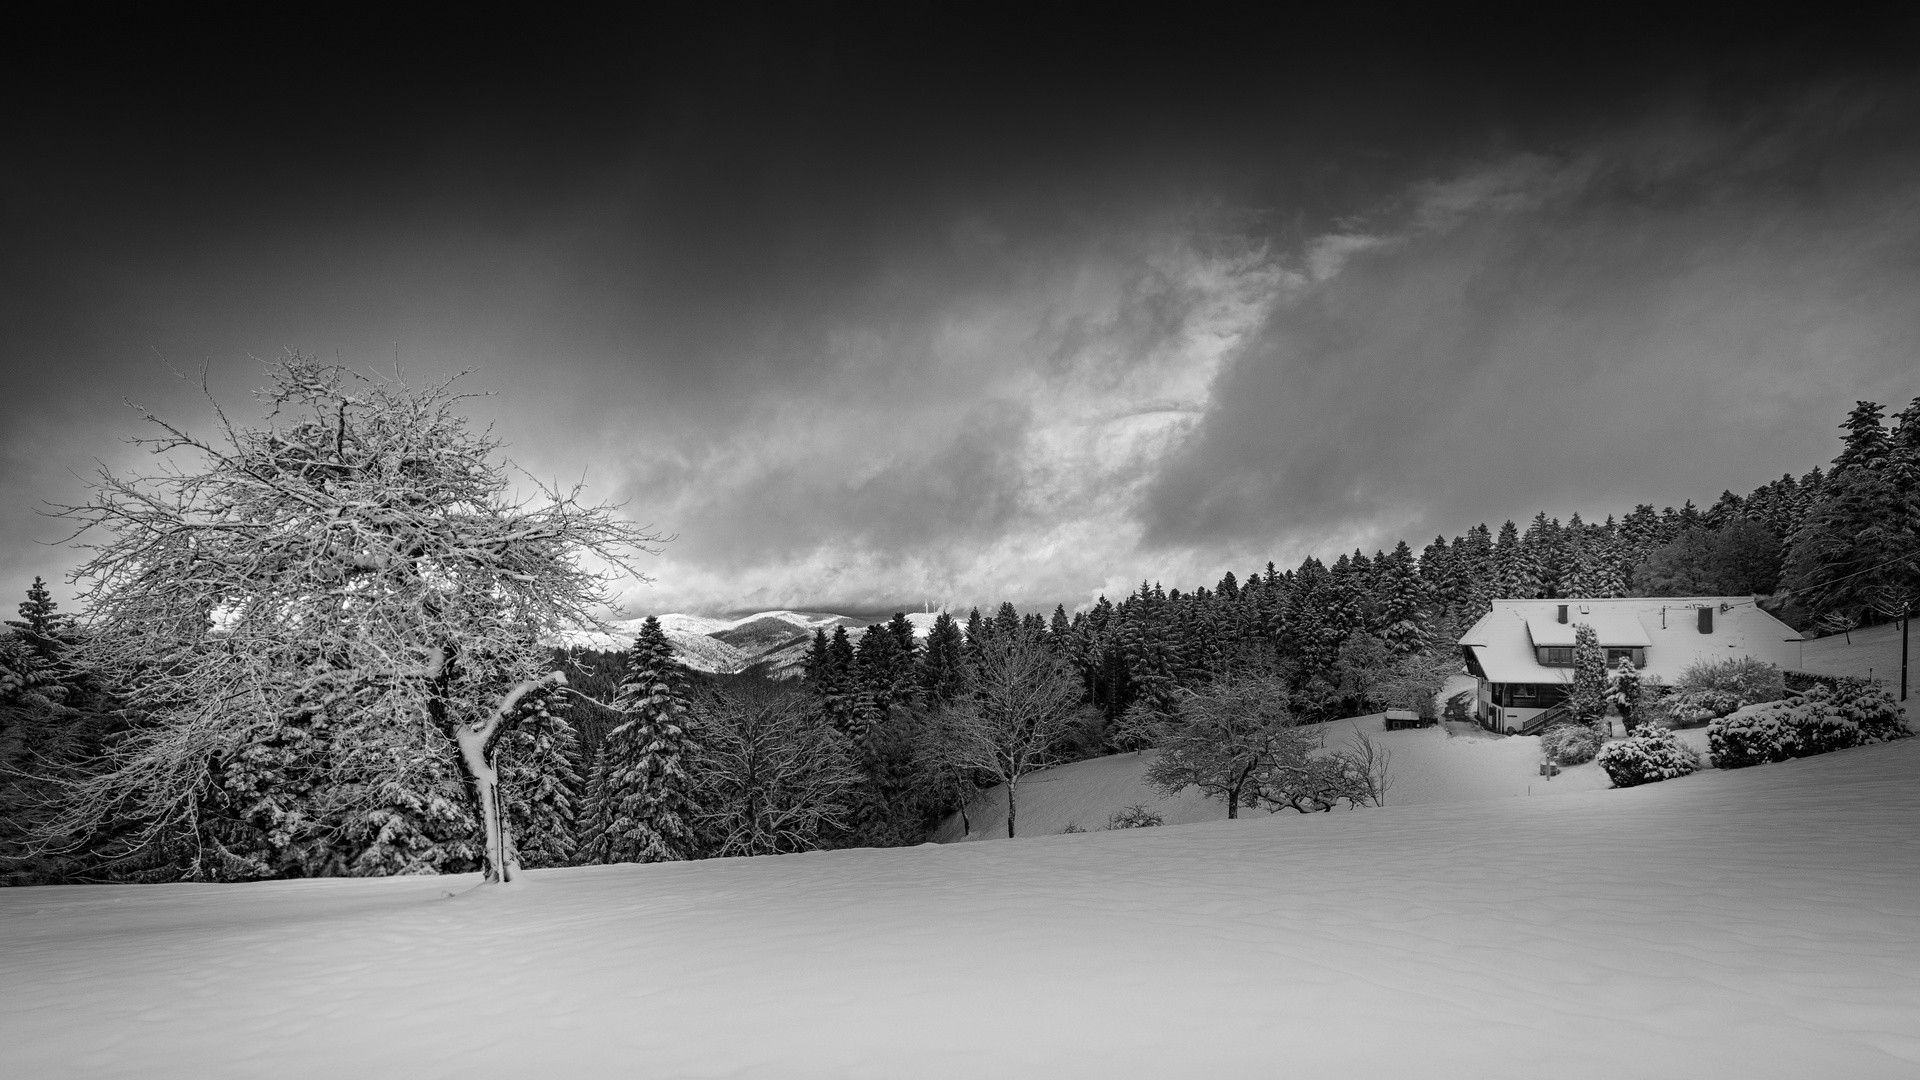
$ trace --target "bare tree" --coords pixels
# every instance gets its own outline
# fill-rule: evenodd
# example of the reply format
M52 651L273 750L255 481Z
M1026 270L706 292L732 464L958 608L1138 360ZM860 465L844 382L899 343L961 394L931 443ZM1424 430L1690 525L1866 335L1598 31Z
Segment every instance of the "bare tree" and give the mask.
M767 689L743 688L717 693L701 707L698 733L699 827L709 840L709 852L717 857L801 852L818 847L825 830L847 828L853 790L860 778L844 736L809 711L807 701L795 693Z
M1062 757L1057 747L1072 725L1082 690L1080 682L1054 650L1026 634L993 638L982 650L971 671L971 693L940 711L937 717L939 754L945 763L957 768L976 770L1005 785L1008 793L1007 836L1015 836L1018 784L1029 773L1056 764Z
M1277 677L1229 673L1197 690L1185 690L1179 702L1178 717L1163 743L1164 751L1148 768L1144 779L1165 797L1191 785L1208 797L1225 800L1229 819L1237 818L1240 807L1255 805L1257 795L1268 775L1281 763L1305 759L1318 744L1317 737L1297 724L1287 707L1287 686Z
M208 811L216 801L259 800L259 768L234 781L270 742L283 762L298 756L316 803L298 811L276 808L265 826L276 844L325 843L343 815L397 789L419 788L422 775L459 770L484 837L483 864L489 881L511 880L518 869L496 790L499 737L523 714L522 697L559 681L541 637L557 627L599 627L596 612L636 551L651 551L659 535L622 519L614 506L584 504L580 490L538 485L534 498L516 502L496 438L470 429L452 380L414 388L399 378L372 378L293 354L269 367L262 426L236 426L214 402L220 435L206 440L141 409L161 435L135 440L160 462L153 470L123 477L102 465L87 504L60 508L91 558L75 573L86 612L77 660L108 675L137 721L86 777L70 782L46 837L119 830L124 852L159 843L183 848L187 876L220 876L223 840Z
M1365 736L1356 734L1345 749L1327 753L1311 753L1279 759L1263 772L1254 798L1274 810L1291 809L1301 813L1329 812L1344 803L1351 807L1382 804L1392 781L1389 773L1390 755Z

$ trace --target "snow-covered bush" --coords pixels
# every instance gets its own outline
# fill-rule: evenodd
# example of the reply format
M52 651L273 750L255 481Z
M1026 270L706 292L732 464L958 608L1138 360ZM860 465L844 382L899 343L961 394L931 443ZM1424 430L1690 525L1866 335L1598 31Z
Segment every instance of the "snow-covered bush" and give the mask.
M1680 777L1695 772L1699 766L1698 753L1678 742L1670 729L1644 724L1635 736L1605 744L1593 759L1605 770L1616 787L1626 787Z
M1835 692L1841 714L1858 726L1865 742L1885 742L1912 736L1914 732L1908 727L1900 704L1888 687L1876 680L1847 679Z
M1554 726L1541 735L1541 748L1551 761L1560 765L1576 765L1592 760L1601 746L1601 737L1595 729L1585 724L1569 723Z
M1869 680L1845 679L1834 686L1816 685L1799 697L1776 702L1747 713L1716 720L1708 729L1709 747L1719 768L1738 768L1801 757L1911 736L1897 702L1886 688Z
M1709 749L1716 767L1724 769L1744 767L1796 757L1799 742L1798 727L1789 714L1803 707L1799 702L1780 702L1743 715L1726 717L1715 721L1708 728Z
M1672 722L1684 725L1704 723L1730 714L1748 705L1780 700L1787 695L1782 675L1777 666L1749 657L1736 657L1724 661L1695 663L1683 671L1670 695L1661 702L1661 709Z
M1156 827L1164 824L1162 815L1150 809L1144 804L1134 804L1110 815L1106 830L1112 830L1151 827Z
M1660 703L1664 717L1674 723L1684 726L1706 723L1736 711L1744 705L1736 693L1714 687L1679 688Z

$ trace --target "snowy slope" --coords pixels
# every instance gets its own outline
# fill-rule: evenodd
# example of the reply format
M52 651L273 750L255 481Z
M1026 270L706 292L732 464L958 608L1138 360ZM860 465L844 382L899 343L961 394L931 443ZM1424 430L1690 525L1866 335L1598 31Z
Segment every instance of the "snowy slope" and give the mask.
M827 613L778 610L728 619L673 613L657 616L679 659L691 669L708 672L736 673L756 666L773 677L790 677L797 674L806 654L808 641L816 628L844 625L855 628L863 624L848 617ZM612 622L613 633L578 632L559 636L555 642L567 646L618 652L629 649L646 618Z
M1326 724L1325 743L1331 750L1341 747L1353 734L1363 732L1391 756L1388 807L1556 795L1607 788L1611 781L1592 763L1565 769L1549 781L1537 773L1541 755L1538 736L1497 736L1469 723L1448 723L1431 728L1385 731L1381 713ZM1059 833L1071 824L1090 830L1104 828L1110 815L1133 804L1145 804L1171 826L1226 819L1226 805L1189 789L1164 798L1144 783L1144 773L1159 751L1146 751L1083 761L1033 774L1020 784L1017 829L1023 837ZM972 831L963 833L961 816L950 817L935 838L940 841L1005 838L1006 800L1004 784L983 790L970 804L965 822ZM1263 811L1242 809L1242 816L1265 816Z
M0 890L0 1027L8 1075L41 1078L691 1076L763 1078L1321 1076L1451 1078L1872 1078L1920 1076L1920 951L1920 740L1625 790L1425 805L1002 842L533 873L518 887L465 893L473 878L303 881L234 886L106 886Z

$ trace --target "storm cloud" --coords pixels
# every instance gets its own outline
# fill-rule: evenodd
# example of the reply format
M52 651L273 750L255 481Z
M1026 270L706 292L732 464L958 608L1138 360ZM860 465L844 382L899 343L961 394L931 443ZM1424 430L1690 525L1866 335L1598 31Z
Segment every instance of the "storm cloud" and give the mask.
M622 598L632 613L796 607L871 612L930 603L1073 607L1151 579L1187 588L1266 563L1459 532L1478 521L1700 500L1824 462L1851 401L1915 396L1920 241L1920 83L1906 60L1830 39L1548 53L1350 27L1297 27L1287 44L1226 28L1161 30L1095 50L1077 26L894 28L854 8L729 24L644 23L596 32L558 26L420 54L413 36L374 50L334 27L291 69L116 57L117 78L78 79L51 53L24 64L1 181L0 346L10 392L0 404L0 577L61 576L79 560L35 505L76 500L93 459L129 463L127 397L197 425L209 415L190 373L241 415L259 363L287 347L424 380L468 369L476 421L493 424L532 476L574 481L675 537Z

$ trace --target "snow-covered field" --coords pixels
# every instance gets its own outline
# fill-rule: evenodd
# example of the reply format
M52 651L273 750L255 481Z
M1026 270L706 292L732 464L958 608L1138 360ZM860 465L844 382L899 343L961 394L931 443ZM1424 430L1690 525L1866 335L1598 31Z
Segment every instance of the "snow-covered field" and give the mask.
M1625 790L1603 790L999 842L682 864L533 872L521 887L472 891L473 878L306 881L233 886L60 887L0 891L0 1047L6 1076L260 1077L621 1076L660 1077L1180 1077L1205 1075L1403 1077L1912 1077L1920 1074L1920 740Z
M1387 806L1408 806L1492 799L1545 796L1607 788L1611 780L1593 763L1567 768L1549 780L1538 773L1541 756L1538 737L1498 736L1464 721L1420 729L1385 730L1382 713L1326 723L1324 737L1328 749L1338 749L1360 732L1392 755ZM1090 830L1104 828L1111 814L1138 803L1159 814L1167 826L1226 819L1226 806L1191 787L1164 797L1146 785L1143 774L1159 752L1150 750L1087 760L1032 774L1020 784L1017 829L1023 837L1059 833L1071 824ZM936 838L942 841L1005 838L1006 799L1004 784L982 790L969 807L964 838L959 814L949 819ZM1264 815L1265 811L1242 809L1242 815ZM1281 817L1294 820L1300 816L1288 810Z
M1897 622L1811 640L1802 645L1802 666L1805 670L1830 674L1877 678L1887 682L1897 693L1899 684L1901 651L1901 629ZM1909 641L1909 664L1920 663L1920 635ZM1920 681L1910 669L1910 689Z

